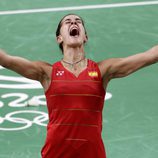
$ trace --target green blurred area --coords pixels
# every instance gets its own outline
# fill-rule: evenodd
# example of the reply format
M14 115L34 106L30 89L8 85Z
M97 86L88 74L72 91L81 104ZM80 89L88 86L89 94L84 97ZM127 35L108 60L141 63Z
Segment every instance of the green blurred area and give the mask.
M157 96L158 92L157 81L157 76L158 65L156 64L137 72L132 75L125 78L112 80L109 85L107 91L112 93L112 99L106 101L103 113L103 132L102 134L105 145L108 158L156 158L158 154L158 123L157 125L158 117L158 103ZM158 43L158 21L156 20L158 16L158 5L152 5L150 6L143 6L116 8L100 9L73 11L73 13L79 14L85 21L88 34L89 40L85 47L87 57L97 61L113 57L124 57L145 51ZM10 15L0 15L0 47L6 50L9 54L23 57L32 60L43 60L52 63L63 58L56 42L55 35L56 28L59 21L65 14L70 13L69 11L62 11L62 12ZM0 158L40 158L40 151L45 141L46 127L35 124L26 129L17 131L0 131ZM0 10L13 10L61 7L72 6L116 3L116 1L108 0L86 1L80 0L76 2L71 0L63 1L38 0L20 1L0 0ZM28 107L11 107L7 104L17 98L15 97L9 99L0 97L0 101L4 103L4 107L0 107L0 117L5 117L8 113L21 110L30 110L47 112L46 106ZM45 95L42 89L8 89L0 88L0 96L10 93L22 93L28 96L27 100L35 96ZM0 70L0 75L13 76L20 76L13 72L6 70ZM34 114L16 115L33 121ZM14 127L22 125L5 122L2 126ZM122 2L128 2L119 0L117 3ZM134 1L128 0L129 3ZM4 83L0 80L0 84Z

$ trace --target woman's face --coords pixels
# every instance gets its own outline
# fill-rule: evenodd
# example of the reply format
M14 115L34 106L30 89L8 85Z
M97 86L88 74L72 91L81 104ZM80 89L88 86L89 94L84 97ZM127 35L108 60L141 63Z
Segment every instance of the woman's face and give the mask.
M57 38L58 43L62 43L63 41L63 48L64 46L73 47L79 47L84 44L87 40L87 38L83 24L81 18L76 15L69 15L67 16L63 19L61 23L60 34Z

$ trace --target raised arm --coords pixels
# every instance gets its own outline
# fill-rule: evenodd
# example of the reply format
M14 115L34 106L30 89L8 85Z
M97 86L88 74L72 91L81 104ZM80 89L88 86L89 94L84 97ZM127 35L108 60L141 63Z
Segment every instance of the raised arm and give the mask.
M37 61L33 62L23 58L9 55L2 50L0 50L0 65L6 68L16 72L17 73L21 75L30 79L36 80L41 82L42 84L43 82L43 81L46 76L49 76L49 69L52 67L48 64L43 62Z
M115 78L124 77L138 70L139 69L144 67L155 63L158 62L158 46L156 46L145 52L134 55L124 58L119 58L109 59L102 61L99 63L98 63L102 76L103 77L107 79L109 81L111 79Z

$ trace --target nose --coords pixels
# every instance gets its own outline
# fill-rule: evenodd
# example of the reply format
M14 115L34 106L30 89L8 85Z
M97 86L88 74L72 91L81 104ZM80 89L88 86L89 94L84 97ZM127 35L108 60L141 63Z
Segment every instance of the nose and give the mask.
M71 25L75 24L76 25L77 24L76 21L71 21Z

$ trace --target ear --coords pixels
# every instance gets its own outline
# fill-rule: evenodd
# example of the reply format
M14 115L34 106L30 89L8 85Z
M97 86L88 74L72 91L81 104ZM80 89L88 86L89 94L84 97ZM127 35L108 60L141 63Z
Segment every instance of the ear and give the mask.
M58 35L56 39L58 43L59 44L63 42L62 36L60 34L59 37Z

